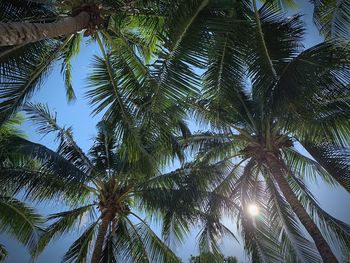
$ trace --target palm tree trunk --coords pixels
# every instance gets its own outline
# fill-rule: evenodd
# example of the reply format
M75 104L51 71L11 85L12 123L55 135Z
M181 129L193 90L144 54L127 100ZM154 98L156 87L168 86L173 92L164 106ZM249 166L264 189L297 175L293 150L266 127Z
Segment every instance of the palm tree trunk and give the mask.
M103 246L106 234L110 220L111 216L109 214L105 214L107 215L103 216L102 221L99 227L94 249L91 260L91 263L99 263L101 258Z
M22 44L26 43L35 42L45 39L52 38L64 35L69 35L80 31L89 27L90 19L90 13L83 11L77 15L73 17L66 18L56 22L50 23L45 23L11 22L7 23L1 22L0 25L0 46L6 46Z
M314 241L317 248L322 258L324 263L338 263L338 261L327 242L322 235L318 227L311 218L302 205L288 183L283 174L284 166L278 158L271 156L267 156L267 163L271 171L274 178L287 201L290 205L297 216Z

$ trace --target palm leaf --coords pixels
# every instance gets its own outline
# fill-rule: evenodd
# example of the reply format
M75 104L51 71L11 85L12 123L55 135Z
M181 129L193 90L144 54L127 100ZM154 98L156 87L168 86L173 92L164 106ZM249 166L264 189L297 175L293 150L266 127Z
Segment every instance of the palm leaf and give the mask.
M128 221L130 235L139 245L143 247L145 253L141 261L148 262L180 262L176 255L175 255L151 229L146 222L136 215L132 214L141 222L135 226L129 219L126 218L127 223Z
M322 143L316 144L309 142L302 144L305 148L320 165L341 185L348 191L350 191L350 168L349 163L350 153L348 148L341 147L336 145L334 145L327 143Z
M317 222L322 232L327 238L330 241L337 245L342 249L348 247L350 243L350 225L347 224L331 215L324 210L322 208L316 199L308 189L301 179L296 177L292 175L289 181L293 187L293 189L304 206L308 208L308 213L312 216L314 221Z
M0 206L1 210L0 219L0 231L7 233L14 236L14 237L25 245L33 248L37 241L39 236L42 231L41 226L44 222L42 217L35 212L34 210L18 200L10 197L4 196L0 196Z
M350 81L347 72L349 72L349 50L347 47L335 42L325 42L306 50L288 63L274 88L273 95L273 109L282 119L286 119L287 127L291 125L290 130L297 132L300 138L326 136L335 141L345 142L343 137L348 133L348 96L349 91L347 86ZM283 116L282 113L287 111L291 113ZM302 125L291 126L297 122ZM318 131L325 130L323 135Z
M4 247L1 243L0 246L0 262L2 261L7 257L8 253L5 247L5 245Z
M271 208L272 212L271 216L273 221L276 225L281 224L281 237L283 253L285 253L287 258L291 258L296 255L298 262L319 262L320 258L318 253L314 244L304 237L298 221L290 207L286 201L277 189L273 182L269 182L269 188L271 195Z
M86 262L89 257L89 254L91 250L92 252L93 243L92 243L94 239L96 230L97 222L95 222L90 225L80 237L76 240L65 254L63 258L62 262L77 262L82 263Z
M75 200L82 198L86 195L88 189L82 184L90 178L83 172L74 166L69 162L56 153L41 145L33 143L21 138L15 137L7 141L5 151L2 152L2 158L0 180L2 184L6 185L11 189L16 192L23 190L32 198L43 201L49 198L59 198L64 195Z
M0 108L2 112L1 117L1 122L3 122L11 116L27 99L31 97L36 90L43 84L44 80L48 73L52 64L58 57L64 45L58 41L48 40L26 46L15 48L12 47L2 52L2 56L1 68L2 72L0 80L1 84L0 103ZM15 57L10 56L12 52L17 52Z
M82 150L77 144L74 140L71 128L63 128L59 126L57 122L56 113L54 114L50 111L47 105L43 104L38 104L36 105L29 103L24 107L25 112L29 115L30 120L36 123L38 127L37 131L45 135L51 133L57 133L57 139L60 143L57 151L61 156L65 158L74 165L80 169L84 171L91 169L92 165L88 158Z
M316 25L322 34L327 38L337 38L350 39L350 5L348 1L344 0L340 1L335 1L314 0L310 1L314 4L314 20Z
M66 96L68 101L72 101L76 99L74 91L72 84L71 67L71 60L79 53L82 39L82 35L80 34L76 34L69 37L68 36L68 41L62 51L61 59L63 59L62 65L61 68L61 73L63 73L65 81L66 91Z
M89 205L81 207L72 210L59 213L50 215L48 218L48 221L53 220L58 220L45 229L45 232L41 235L34 253L35 256L39 255L53 239L57 239L62 235L68 232L76 230L76 226L80 227L79 226L84 217L92 210L92 205Z

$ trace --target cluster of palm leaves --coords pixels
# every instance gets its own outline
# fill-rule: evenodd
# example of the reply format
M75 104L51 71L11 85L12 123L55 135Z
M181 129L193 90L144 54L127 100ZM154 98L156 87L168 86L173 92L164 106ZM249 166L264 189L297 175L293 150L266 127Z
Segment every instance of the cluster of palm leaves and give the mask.
M308 49L303 48L304 27L300 14L286 18L282 10L293 5L293 1L281 1L175 0L109 0L99 1L1 0L0 5L0 123L1 127L0 170L0 231L10 234L29 247L35 259L49 243L66 233L79 230L83 232L64 255L63 262L180 262L168 246L172 239L182 240L193 225L200 224L199 245L201 251L220 257L219 242L224 235L236 236L221 222L225 216L236 222L247 253L253 262L338 262L334 251L350 248L350 226L324 211L305 183L305 179L323 178L329 184L341 186L350 192L350 100L350 51L349 36L350 4L346 1L314 1L314 19L326 41ZM68 100L75 100L72 84L71 59L78 54L83 41L99 47L101 54L93 57L86 95L92 108L92 113L101 115L94 144L87 154L75 142L72 128L61 127L47 105L27 102L42 85L54 65L60 62ZM17 110L21 110L37 125L39 134L56 134L59 147L54 151L25 139L12 125L18 123ZM70 210L50 215L46 221L22 200L63 202ZM185 122L189 117L210 127L210 131L191 133ZM177 159L182 167L170 173L162 172L167 165ZM154 233L149 224L154 220L161 222L161 237ZM247 211L250 204L258 207L259 215L253 218ZM0 260L6 256L6 249L0 245ZM189 152L194 158L188 161Z

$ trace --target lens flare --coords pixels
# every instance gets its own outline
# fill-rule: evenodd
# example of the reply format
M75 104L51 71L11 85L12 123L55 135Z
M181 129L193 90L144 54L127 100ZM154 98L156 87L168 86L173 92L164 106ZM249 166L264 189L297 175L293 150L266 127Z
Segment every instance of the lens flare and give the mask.
M259 215L259 210L258 206L254 204L250 204L248 207L248 211L250 215L254 217Z

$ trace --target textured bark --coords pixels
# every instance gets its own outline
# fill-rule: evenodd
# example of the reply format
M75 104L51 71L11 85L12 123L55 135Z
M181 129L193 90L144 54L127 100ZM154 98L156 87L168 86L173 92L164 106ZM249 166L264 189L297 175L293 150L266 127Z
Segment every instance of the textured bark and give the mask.
M73 17L66 18L56 22L50 23L36 23L18 22L0 23L0 46L7 46L40 41L40 40L52 38L57 37L64 35L69 35L80 31L89 27L90 19L90 13L83 11L77 15Z
M266 158L269 167L272 173L274 178L287 201L290 205L297 216L314 241L317 248L322 258L324 263L339 263L327 242L322 235L318 227L314 222L306 211L289 185L283 174L283 165L280 160L272 156Z
M111 215L107 214L102 218L102 221L99 227L94 249L91 260L91 263L99 263L101 259L102 251L105 238L109 223L110 223L110 216Z

